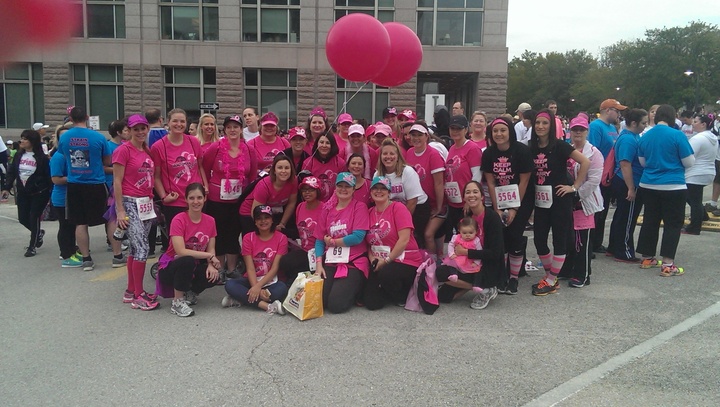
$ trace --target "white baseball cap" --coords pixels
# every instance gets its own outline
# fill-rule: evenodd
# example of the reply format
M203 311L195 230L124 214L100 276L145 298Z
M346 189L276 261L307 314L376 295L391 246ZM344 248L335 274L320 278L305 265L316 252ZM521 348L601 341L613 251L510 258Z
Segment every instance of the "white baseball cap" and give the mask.
M43 128L48 128L51 126L41 123L42 122L37 122L32 125L32 129L36 131L37 131Z

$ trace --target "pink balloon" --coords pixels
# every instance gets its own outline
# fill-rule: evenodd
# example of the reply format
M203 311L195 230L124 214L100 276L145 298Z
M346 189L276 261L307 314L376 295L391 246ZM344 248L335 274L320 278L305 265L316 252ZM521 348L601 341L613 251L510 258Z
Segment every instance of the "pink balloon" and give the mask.
M384 26L376 19L368 15L360 13L353 13L345 16L336 21L329 31L326 40L326 54L328 61L335 72L346 80L357 82L364 82L372 80L387 66L390 56L391 45L388 33Z
M413 77L417 72L420 67L423 56L423 52L422 45L418 37L409 27L397 22L389 22L384 25L390 37L391 49L390 60L384 70L377 76L372 79L372 82L378 85L386 87L392 87L402 85Z

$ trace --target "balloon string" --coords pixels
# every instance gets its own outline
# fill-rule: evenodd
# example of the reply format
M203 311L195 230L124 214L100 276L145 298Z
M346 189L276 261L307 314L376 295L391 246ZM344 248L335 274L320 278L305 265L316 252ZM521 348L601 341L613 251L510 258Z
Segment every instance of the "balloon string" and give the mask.
M350 98L345 100L343 103L341 110L338 115L346 112L346 108L348 103L369 83L369 81L365 81ZM334 121L333 123L337 120L337 116Z

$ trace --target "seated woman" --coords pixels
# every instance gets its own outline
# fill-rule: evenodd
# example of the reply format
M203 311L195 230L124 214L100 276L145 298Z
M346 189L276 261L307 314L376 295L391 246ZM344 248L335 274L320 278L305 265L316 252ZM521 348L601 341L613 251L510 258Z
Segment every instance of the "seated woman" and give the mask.
M369 262L366 256L367 250L367 245L364 239L369 228L368 211L367 206L353 199L353 189L356 182L354 176L346 171L337 175L335 193L338 202L326 209L325 215L320 218L314 233L316 239L315 246L317 275L325 278L323 289L323 305L332 313L342 313L349 310L360 293L369 273Z
M277 275L281 258L288 251L288 241L285 235L274 230L272 214L272 208L265 205L259 205L253 209L253 217L258 231L246 234L243 238L242 245L242 253L246 267L245 277L228 280L224 288L229 295L223 298L222 307L230 307L242 305L250 305L264 310L269 314L285 315L281 302L287 294L288 290L287 286L278 280Z
M423 260L413 233L413 226L412 217L406 206L398 202L390 201L391 184L389 178L377 176L373 180L371 186L371 195L376 207L369 209L370 230L366 237L370 250L369 259L372 265L371 270L364 293L364 301L367 308L371 310L381 309L387 299L399 306L404 306L409 291L413 285L417 270Z
M498 291L496 287L504 268L504 259L503 226L500 216L495 212L490 210L486 211L483 202L483 194L481 185L476 181L471 181L463 188L463 199L465 207L468 208L466 215L475 219L478 225L477 235L482 240L483 250L469 250L460 245L455 246L455 253L459 256L466 256L471 260L482 260L482 265L479 275L465 273L453 267L445 265L439 266L436 271L436 275L439 282L445 282L438 291L438 300L443 303L449 303L473 289L473 281L477 281L477 287L481 288L471 303L471 309L484 309L497 295ZM453 275L457 275L457 280L453 281L448 278Z
M194 314L193 309L189 306L197 304L197 296L206 289L213 286L218 279L220 262L215 255L215 240L217 233L214 218L201 212L206 200L205 187L200 183L190 183L183 192L189 209L175 216L170 227L170 244L167 251L159 259L159 277L161 284L173 286L174 290L174 297L170 312L180 317L187 317Z
M307 271L315 271L315 238L314 233L317 223L324 213L323 204L319 200L321 185L318 179L313 176L308 176L303 179L299 187L301 196L304 201L297 205L296 214L296 221L297 229L299 233L300 243L299 248L292 242L297 250L291 250L281 259L280 268L285 274L287 286L290 286L300 272Z

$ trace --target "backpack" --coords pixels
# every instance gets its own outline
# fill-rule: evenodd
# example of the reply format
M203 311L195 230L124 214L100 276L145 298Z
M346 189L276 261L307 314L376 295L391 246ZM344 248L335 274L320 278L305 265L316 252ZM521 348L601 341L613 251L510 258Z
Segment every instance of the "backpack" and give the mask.
M601 183L600 181L601 186L606 187L610 186L613 177L615 173L615 151L613 146L608 155L605 159L603 167L603 170L601 178Z

